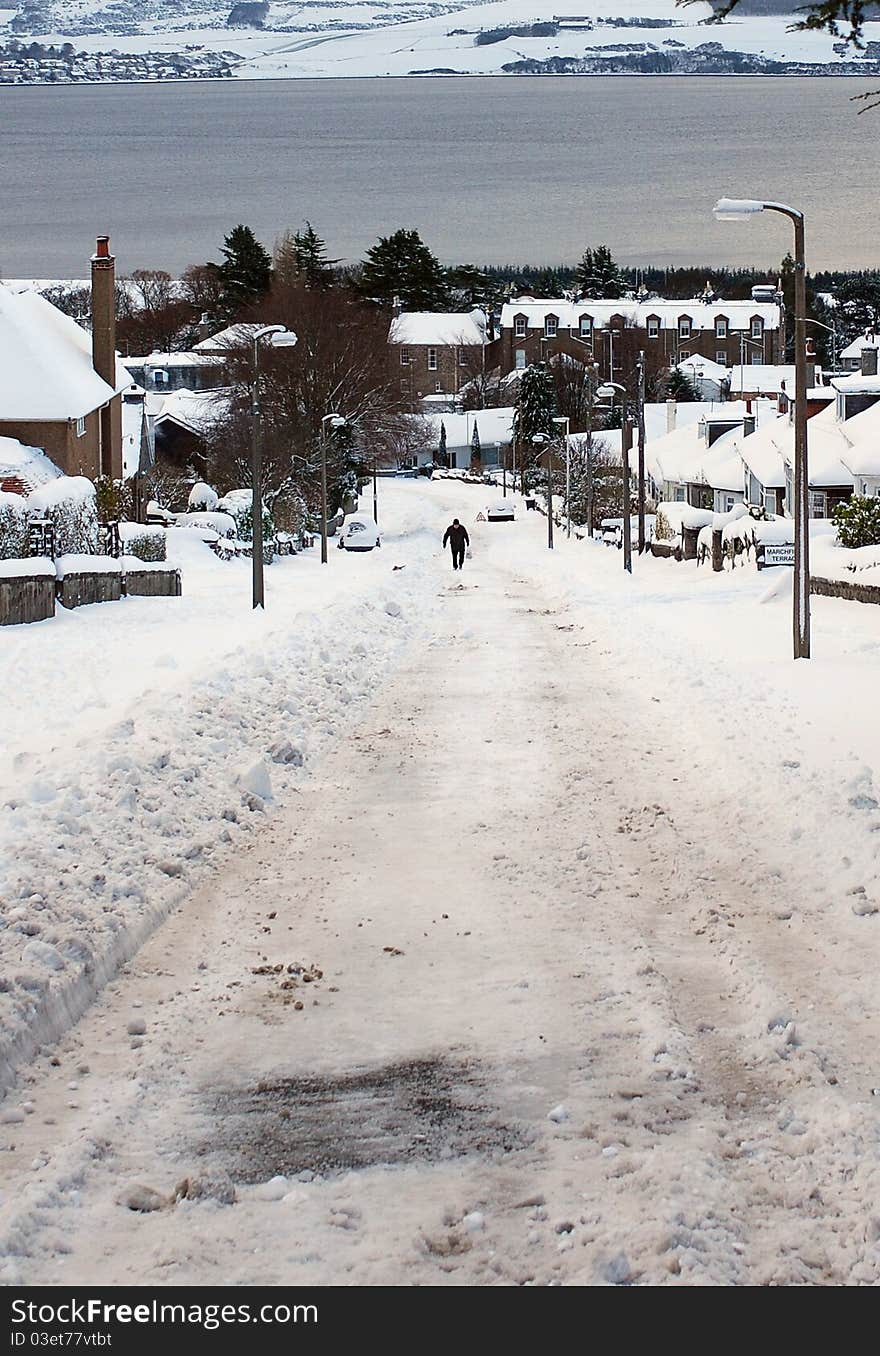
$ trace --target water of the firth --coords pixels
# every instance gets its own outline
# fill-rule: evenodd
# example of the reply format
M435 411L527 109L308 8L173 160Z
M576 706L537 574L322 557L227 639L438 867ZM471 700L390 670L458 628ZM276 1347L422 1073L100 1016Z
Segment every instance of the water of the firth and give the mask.
M871 87L870 82L820 78L571 77L227 82L121 86L8 88L0 92L0 276L81 277L96 233L110 233L123 268L162 267L174 271L216 255L225 231L240 221L251 225L268 246L281 230L309 218L336 256L356 260L377 237L402 225L415 226L444 262L554 262L577 259L585 245L608 242L623 263L778 262L790 244L786 221L767 217L744 226L715 224L710 207L721 194L786 200L806 211L810 267L880 267L877 221L880 111L860 114L850 97Z

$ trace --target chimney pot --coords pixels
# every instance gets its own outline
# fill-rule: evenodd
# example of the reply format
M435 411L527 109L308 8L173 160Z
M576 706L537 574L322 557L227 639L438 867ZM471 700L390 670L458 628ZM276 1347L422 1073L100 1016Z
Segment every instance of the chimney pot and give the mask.
M110 258L109 241L109 236L98 236L96 243L96 258Z

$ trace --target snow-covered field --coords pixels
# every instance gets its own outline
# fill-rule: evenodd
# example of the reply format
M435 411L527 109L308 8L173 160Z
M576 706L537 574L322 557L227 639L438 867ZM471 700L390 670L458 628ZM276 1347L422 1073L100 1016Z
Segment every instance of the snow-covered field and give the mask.
M859 56L851 51L843 55L834 51L835 38L820 32L790 32L791 17L734 15L722 25L705 25L712 12L708 3L679 8L670 0L599 0L586 9L593 28L565 28L547 36L514 36L484 45L474 45L478 33L511 26L522 28L554 20L559 7L547 0L462 0L459 4L401 3L395 6L367 3L311 6L272 4L264 30L226 27L229 5L195 4L169 14L153 7L129 5L106 30L108 9L88 4L56 5L49 10L56 28L39 37L61 42L72 35L77 51L181 51L186 44L237 54L240 60L233 73L241 78L404 76L416 72L499 73L505 65L522 60L609 54L620 44L643 44L646 50L692 49L711 41L728 49L785 61L833 64ZM618 27L600 21L614 18L670 21L670 27ZM880 22L867 23L866 40L880 38Z
M3 1000L23 1025L31 1002L62 1024L61 994L79 1007L90 959L130 951L150 921L181 902L66 1036L29 1062L0 1108L2 1279L23 1284L707 1284L876 1283L880 1278L877 1007L880 732L873 714L880 663L880 609L816 598L813 660L790 661L790 576L747 567L728 574L647 558L626 578L619 552L559 535L551 555L543 517L522 511L513 525L475 523L482 491L445 480L383 485L384 548L360 560L334 551L328 568L299 559L272 570L266 618L249 618L246 575L189 563L184 599L108 605L13 634L14 763L4 770L4 791L21 805L5 822L4 939L14 958ZM455 511L472 531L473 556L460 580L441 556L438 537ZM261 808L235 778L265 759L275 796ZM271 763L270 743L285 739L305 753L304 767Z

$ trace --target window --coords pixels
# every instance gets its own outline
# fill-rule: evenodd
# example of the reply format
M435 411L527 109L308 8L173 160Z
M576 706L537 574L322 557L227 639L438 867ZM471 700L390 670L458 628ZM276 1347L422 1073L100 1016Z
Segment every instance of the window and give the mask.
M716 350L715 357L715 362L722 366L727 366L727 355L726 350Z
M154 369L152 374L154 386L161 386L169 384L169 374L167 370L163 369Z
M458 352L458 363L459 367L463 368L467 366L467 349L464 347L459 347Z
M676 486L674 489L674 502L684 502L686 498L686 490L684 486Z
M678 322L678 335L680 339L690 339L692 331L692 325L691 318L687 316L680 316Z
M650 339L658 339L660 332L660 319L656 316L649 316L646 321L647 329L647 337Z
M527 334L527 317L521 314L514 317L514 334L516 338L526 338Z
M550 338L556 337L558 332L558 317L551 315L545 316L544 331L545 337Z
M751 365L755 366L762 365L763 360L763 356L761 353L757 353L753 352L751 355Z
M583 315L580 317L579 328L581 338L590 338L593 326L592 317L588 315Z
M691 354L689 350L681 350L678 355L678 361L682 362L691 358Z
M442 394L443 390L443 386L442 382L438 381L435 384L435 394Z
M409 394L409 388L410 384L407 378L401 378L400 385L401 393L405 394Z
M819 491L809 491L809 514L811 518L825 518L827 515L827 496L825 492Z
M402 347L400 361L402 366L406 366L411 365L412 361L411 353L409 347Z
M754 316L751 321L751 337L760 341L763 337L763 320L758 316Z
M427 364L429 372L438 370L438 353L436 347L429 347L427 351Z
M85 417L80 417L76 419L76 433L77 437L85 436L86 431L86 421Z
M764 507L766 512L772 515L776 515L777 511L777 498L775 489L769 489L764 491Z
M526 366L526 355L525 350L520 349L515 351L515 370L524 370Z
M729 513L734 507L736 502L735 495L729 494L724 496L724 512Z
M726 317L720 316L715 319L715 335L716 339L728 339L728 321Z

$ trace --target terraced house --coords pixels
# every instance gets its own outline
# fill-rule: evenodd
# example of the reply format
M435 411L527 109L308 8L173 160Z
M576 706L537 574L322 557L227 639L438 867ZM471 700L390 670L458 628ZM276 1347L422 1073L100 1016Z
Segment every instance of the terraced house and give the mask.
M700 299L670 301L652 297L638 300L536 299L525 295L511 300L501 309L500 336L486 356L487 367L499 367L503 375L563 352L584 362L597 363L602 380L625 380L635 352L645 350L649 369L668 368L699 357L728 369L736 364L775 365L782 362L785 349L785 315L781 299L774 286L753 288L751 299L732 301Z

